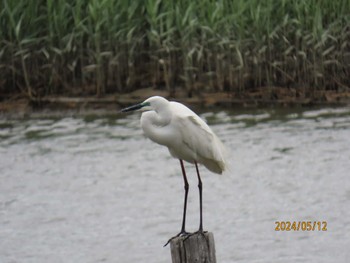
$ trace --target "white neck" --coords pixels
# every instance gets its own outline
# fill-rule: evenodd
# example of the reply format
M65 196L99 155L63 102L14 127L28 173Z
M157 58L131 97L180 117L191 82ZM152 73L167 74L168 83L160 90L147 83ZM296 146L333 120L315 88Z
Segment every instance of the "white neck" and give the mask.
M148 111L143 113L141 117L141 126L146 136L147 137L153 141L159 144L167 146L167 143L169 143L168 137L169 133L169 131L166 126L170 123L172 116L172 115L171 111L167 108L168 109L162 109L161 113L157 113L156 111Z

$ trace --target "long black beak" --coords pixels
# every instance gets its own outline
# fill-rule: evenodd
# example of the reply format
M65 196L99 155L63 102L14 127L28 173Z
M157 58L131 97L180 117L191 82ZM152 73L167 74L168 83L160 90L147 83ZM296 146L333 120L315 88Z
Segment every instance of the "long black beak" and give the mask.
M140 104L138 104L122 109L121 112L127 112L137 110L143 107L144 106L141 102Z

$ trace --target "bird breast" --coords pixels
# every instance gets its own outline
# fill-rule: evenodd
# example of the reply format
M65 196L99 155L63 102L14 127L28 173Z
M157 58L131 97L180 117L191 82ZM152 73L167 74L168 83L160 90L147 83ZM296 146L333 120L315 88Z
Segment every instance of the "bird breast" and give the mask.
M159 115L156 112L152 111L147 111L149 112L144 112L141 117L141 126L143 130L146 137L157 143L162 145L167 146L171 145L171 143L175 135L169 124L171 123L166 120L161 119Z

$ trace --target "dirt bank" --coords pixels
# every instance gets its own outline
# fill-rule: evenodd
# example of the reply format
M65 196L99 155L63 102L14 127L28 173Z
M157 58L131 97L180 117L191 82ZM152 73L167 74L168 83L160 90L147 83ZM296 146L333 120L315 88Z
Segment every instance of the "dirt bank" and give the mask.
M74 111L78 112L85 111L116 111L125 106L139 102L151 96L158 95L166 97L170 99L177 100L194 107L221 107L225 108L236 107L264 107L277 106L284 107L307 106L341 106L350 105L350 91L314 91L313 94L303 92L303 89L275 88L262 88L243 93L205 93L190 95L183 91L179 91L172 95L167 91L150 88L138 90L130 93L118 94L113 94L100 97L92 96L78 97L74 96L50 96L34 99L30 99L25 96L17 95L4 98L0 101L0 114L29 115L34 112L43 111Z

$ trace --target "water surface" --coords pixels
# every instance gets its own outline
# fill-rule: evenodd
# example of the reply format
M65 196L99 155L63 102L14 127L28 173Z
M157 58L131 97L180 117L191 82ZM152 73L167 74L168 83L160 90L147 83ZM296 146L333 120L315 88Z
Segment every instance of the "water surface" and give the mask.
M145 138L139 126L139 115L94 116L38 117L15 119L1 118L0 126L0 262L70 262L74 263L99 262L170 262L170 250L162 247L168 238L180 231L181 224L183 193L183 184L178 161L171 158L166 148L156 145ZM201 167L204 190L204 227L214 233L218 262L348 262L350 242L350 162L350 108L326 109L292 110L264 109L254 110L204 112L200 115L209 123L231 152L231 171L223 176L213 174ZM199 223L197 182L194 168L187 163L190 186L187 231L196 231ZM326 221L328 231L301 231L275 232L275 221Z

